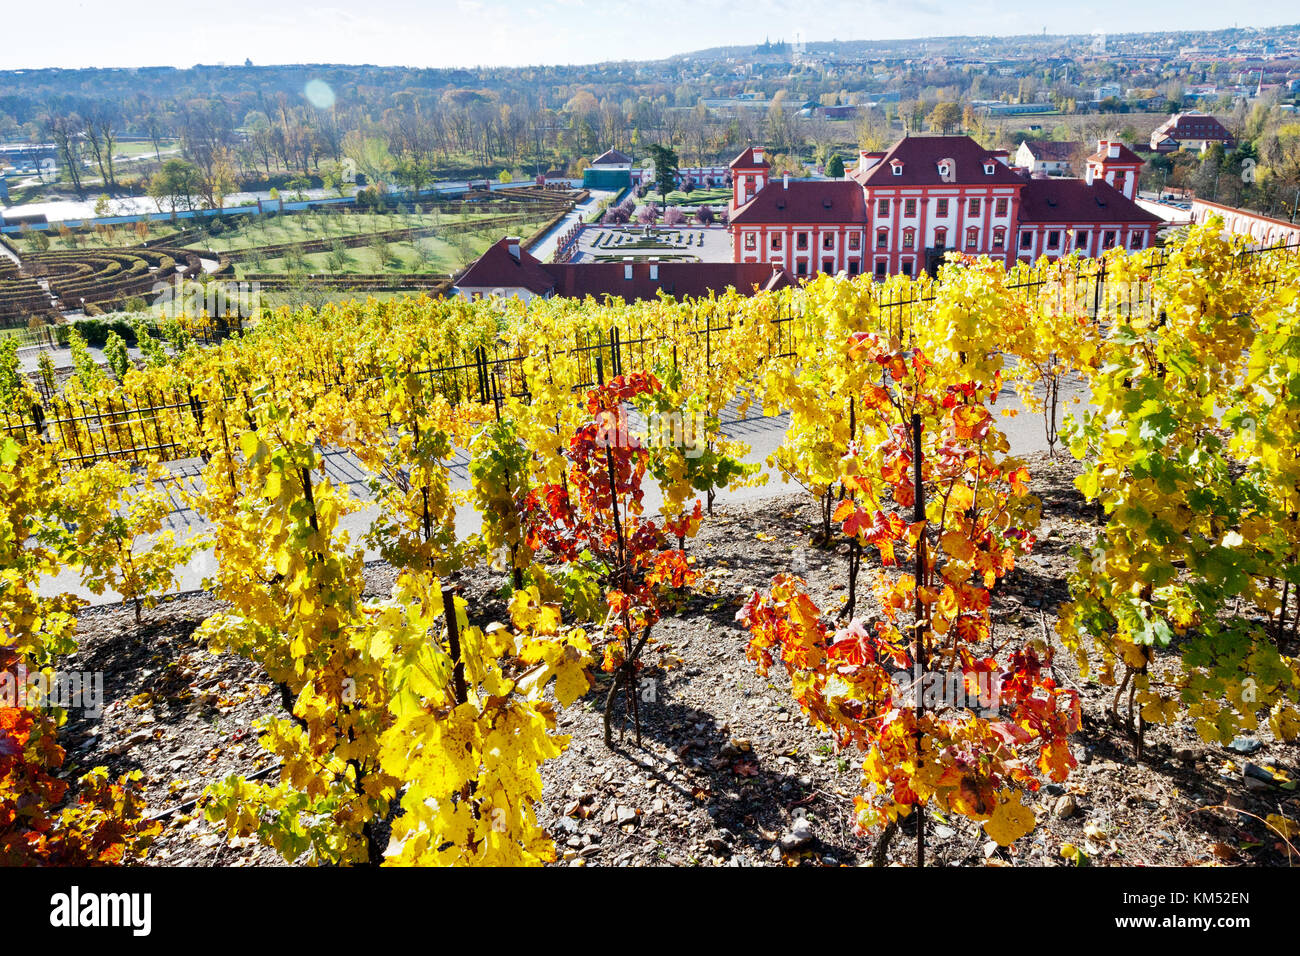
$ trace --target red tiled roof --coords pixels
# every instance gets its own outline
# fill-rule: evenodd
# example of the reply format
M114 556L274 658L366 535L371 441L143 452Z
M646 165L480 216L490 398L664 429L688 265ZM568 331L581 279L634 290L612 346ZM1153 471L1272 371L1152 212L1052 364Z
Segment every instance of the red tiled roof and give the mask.
M1039 161L1058 162L1068 161L1082 143L1074 141L1034 140L1026 139L1023 144L1034 158Z
M1173 117L1154 131L1153 138L1166 135L1177 140L1218 140L1231 142L1235 139L1216 118L1208 114L1194 113L1181 113Z
M880 162L861 174L857 181L864 186L894 186L943 185L938 169L939 161L950 158L955 164L956 185L1004 185L1017 184L1024 181L992 153L967 136L907 136L895 143ZM902 174L894 175L891 168L896 160L903 164ZM984 163L993 163L993 173L984 173Z
M543 267L555 278L555 295L578 298L590 295L598 299L608 295L628 301L655 299L660 290L672 297L703 297L714 291L720 294L730 287L747 294L756 289L780 288L789 284L789 278L783 270L766 263L658 263L658 280L650 278L651 262L631 263L632 279L625 278L626 266L621 263L577 263L547 264Z
M1088 157L1088 161L1108 161L1113 163L1142 165L1145 161L1133 151L1123 144L1109 141L1110 145L1119 145L1118 157L1110 157L1107 148L1100 148L1094 153Z
M471 288L523 288L535 294L544 295L554 287L554 279L544 269L541 262L521 247L519 259L513 257L507 247L518 239L503 238L488 248L455 283L456 287Z
M1146 211L1105 182L1099 179L1090 184L1080 179L1032 179L1026 182L1020 194L1019 219L1020 223L1161 223L1160 218Z
M770 164L765 160L756 162L753 151L753 147L747 147L729 164L729 168L769 168Z
M764 223L812 224L839 223L864 224L867 218L867 211L861 187L852 181L824 181L792 180L787 188L782 180L773 180L731 216L730 223L735 224Z
M658 279L650 279L651 263L542 263L522 248L518 261L508 251L509 239L502 239L490 247L455 283L458 288L481 289L525 289L537 295L553 294L573 298L614 296L629 301L655 298L659 290L676 297L698 297L732 288L747 294L756 286L761 289L780 288L790 283L785 272L766 263L658 263ZM626 279L626 265L632 265L632 279Z
M610 149L593 160L591 165L630 165L633 161L631 158L614 149Z

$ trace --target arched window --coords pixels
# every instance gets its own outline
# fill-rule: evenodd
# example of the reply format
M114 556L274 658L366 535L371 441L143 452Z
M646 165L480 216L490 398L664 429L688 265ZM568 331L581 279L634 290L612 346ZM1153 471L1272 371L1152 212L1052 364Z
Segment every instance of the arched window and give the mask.
M935 247L941 249L946 247L947 233L946 227L938 227L935 231Z
M994 229L993 233L992 246L995 250L1001 250L1005 248L1006 228L999 227Z
M903 229L903 248L909 250L914 248L915 244L915 236L916 230L911 227Z
M975 248L978 244L979 232L978 227L967 227L966 234L966 248Z

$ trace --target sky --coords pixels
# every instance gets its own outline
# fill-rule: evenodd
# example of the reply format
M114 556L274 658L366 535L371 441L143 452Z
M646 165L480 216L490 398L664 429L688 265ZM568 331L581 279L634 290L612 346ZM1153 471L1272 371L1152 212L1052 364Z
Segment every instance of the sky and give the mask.
M190 66L199 63L364 63L426 67L592 63L607 60L646 60L716 46L760 43L765 39L844 40L889 39L967 34L1084 33L1279 25L1300 21L1294 0L1254 0L1248 5L1226 5L1220 0L1093 0L1087 3L1058 3L1039 0L593 0L220 0L193 0L164 7L127 0L42 0L13 4L0 21L7 35L0 45L0 68Z

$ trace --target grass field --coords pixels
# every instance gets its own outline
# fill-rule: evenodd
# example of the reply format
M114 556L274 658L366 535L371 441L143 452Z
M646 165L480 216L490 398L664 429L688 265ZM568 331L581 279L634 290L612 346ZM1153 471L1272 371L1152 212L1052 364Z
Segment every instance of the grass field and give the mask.
M209 249L220 252L243 251L263 246L370 235L374 233L413 228L418 229L465 222L481 222L490 230L490 221L502 214L485 211L481 213L465 214L362 213L305 213L264 217L238 217L218 234L209 232L185 244L186 248ZM76 249L112 249L138 245L142 238L133 225L107 226L89 235L76 234ZM160 221L150 223L144 238L150 241L160 240L194 228L194 223ZM51 233L51 250L67 250L75 247L56 233ZM546 220L539 215L535 221L523 227L516 225L509 229L527 235ZM435 238L441 260L450 261L450 243ZM488 243L471 234L467 239L480 253ZM15 237L22 252L33 251L29 241ZM399 244L414 258L414 250L410 243ZM351 250L364 256L365 249ZM277 271L260 268L252 271ZM440 268L431 271L448 271Z
M381 263L378 250L369 245L343 249L341 269L333 251L304 253L301 258L301 268L297 271L340 275L388 272L452 273L466 266L480 255L499 235L492 233L486 235L466 234L456 237L426 237L415 241L389 242L386 248L387 260ZM287 273L293 270L291 258L281 256L260 261L246 261L235 264L238 277L250 274ZM540 219L516 231L528 236L546 221Z

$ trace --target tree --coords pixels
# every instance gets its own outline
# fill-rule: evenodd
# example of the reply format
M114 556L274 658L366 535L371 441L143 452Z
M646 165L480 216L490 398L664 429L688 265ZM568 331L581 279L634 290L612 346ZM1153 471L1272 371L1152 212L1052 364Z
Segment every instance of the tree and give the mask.
M843 161L839 154L837 153L832 155L826 166L825 174L829 177L837 179L844 177L845 168Z
M180 158L173 158L164 162L161 169L149 181L148 194L155 202L160 212L164 211L164 201L166 201L168 210L173 213L182 208L192 210L196 207L201 190L201 173L194 164Z
M959 127L962 119L962 111L956 103L948 102L941 102L936 105L929 115L927 121L931 130L946 134L950 133Z
M678 156L674 150L659 144L650 145L650 152L655 171L655 178L656 188L661 198L666 202L668 193L674 189L678 170Z

